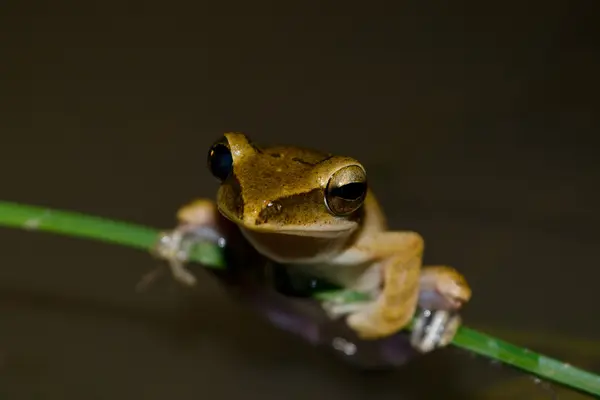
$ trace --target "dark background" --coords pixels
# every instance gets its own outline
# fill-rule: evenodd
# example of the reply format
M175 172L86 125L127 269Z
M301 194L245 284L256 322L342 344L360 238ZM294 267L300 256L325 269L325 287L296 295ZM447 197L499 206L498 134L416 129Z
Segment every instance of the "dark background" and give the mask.
M363 161L394 228L419 230L427 239L426 263L449 263L467 274L475 294L464 314L466 324L600 373L600 326L596 293L600 276L596 243L600 239L599 166L594 138L598 131L599 59L594 2L486 3L484 7L419 2L378 5L366 2L298 3L297 7L242 1L233 3L92 3L3 4L0 14L1 199L84 212L159 227L172 227L177 206L197 196L213 196L217 185L205 168L206 148L225 131L242 130L259 142L300 144L352 156ZM4 229L0 231L0 396L9 399L189 399L193 398L332 399L493 398L551 398L531 377L448 348L389 375L360 375L237 308L212 281L204 280L195 299L165 280L140 295L133 288L141 276L156 266L147 254L101 243ZM582 398L558 389L564 398Z

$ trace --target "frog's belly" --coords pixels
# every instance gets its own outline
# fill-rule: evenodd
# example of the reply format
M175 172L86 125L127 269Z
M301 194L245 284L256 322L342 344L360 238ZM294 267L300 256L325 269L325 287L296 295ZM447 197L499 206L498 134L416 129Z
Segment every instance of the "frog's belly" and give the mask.
M318 237L276 233L260 232L240 228L244 236L258 252L276 262L284 264L293 263L309 264L322 263L334 257L342 251L346 241L349 237L350 233L340 233L340 236L334 238L330 237Z

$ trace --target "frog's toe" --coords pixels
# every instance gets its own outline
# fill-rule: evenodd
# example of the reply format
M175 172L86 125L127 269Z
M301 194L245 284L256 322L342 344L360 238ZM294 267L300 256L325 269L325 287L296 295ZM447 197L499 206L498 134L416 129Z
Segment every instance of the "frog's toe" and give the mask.
M461 324L461 319L459 315L445 310L429 311L431 310L423 310L416 317L411 336L411 343L413 347L422 353L426 353L439 348L447 346L452 340Z
M151 249L151 254L159 259L165 260L169 262L177 260L181 261L185 261L186 254L183 250L183 234L176 229L172 231L166 231L160 232L158 239Z
M428 266L423 269L420 276L419 305L422 309L435 310L457 311L463 307L470 299L472 294L471 289L466 280L461 274L452 267L442 266Z
M469 298L462 293L455 294L447 293L437 290L429 290L425 289L420 291L418 303L420 307L424 309L435 310L457 311L463 307L468 302Z
M138 283L137 283L135 288L137 292L141 292L145 291L150 288L151 285L155 283L159 276L164 272L164 268L156 268L143 275L142 277Z
M206 237L197 234L197 232L186 232L176 228L174 231L161 232L159 238L151 250L151 254L157 258L166 261L174 279L186 286L194 286L196 283L196 278L191 272L186 269L185 264L188 260L190 252L194 245L199 241L205 240L210 241L216 241L218 238L209 232Z

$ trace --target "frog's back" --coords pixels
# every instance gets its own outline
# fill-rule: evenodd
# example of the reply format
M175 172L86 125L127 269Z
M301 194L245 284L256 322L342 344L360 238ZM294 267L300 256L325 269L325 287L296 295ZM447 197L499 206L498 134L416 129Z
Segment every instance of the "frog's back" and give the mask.
M300 147L278 146L270 146L270 147L261 148L263 152L275 158L285 158L302 164L315 166L320 163L333 157L333 154L319 151L314 149Z

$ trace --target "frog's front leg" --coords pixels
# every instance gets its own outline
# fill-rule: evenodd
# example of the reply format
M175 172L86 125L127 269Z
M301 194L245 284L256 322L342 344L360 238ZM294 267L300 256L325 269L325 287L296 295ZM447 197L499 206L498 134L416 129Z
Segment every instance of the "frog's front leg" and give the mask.
M446 266L433 266L421 268L424 243L420 235L413 232L382 232L358 241L356 245L338 257L334 263L343 264L359 263L372 261L373 265L359 284L367 287L376 285L383 281L383 286L374 302L355 305L354 309L350 308L347 323L362 339L376 339L392 335L408 325L418 306L422 312L417 317L411 336L411 344L421 352L427 352L446 345L451 341L461 322L460 317L454 313L470 299L471 291L463 276L454 269ZM380 279L372 273L374 268L378 270Z
M409 324L415 312L419 298L419 283L424 245L422 237L414 232L382 232L369 235L368 237L359 239L355 245L344 252L333 260L333 264L354 264L372 262L379 271L383 281L383 285L376 299L372 302L364 305L357 311L351 312L347 319L348 325L363 339L379 339L393 334L401 330Z

